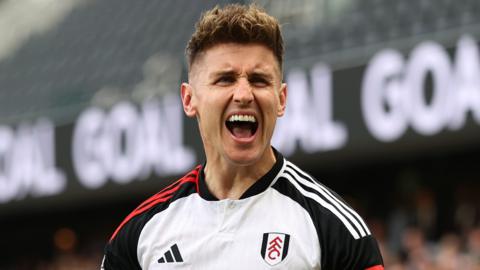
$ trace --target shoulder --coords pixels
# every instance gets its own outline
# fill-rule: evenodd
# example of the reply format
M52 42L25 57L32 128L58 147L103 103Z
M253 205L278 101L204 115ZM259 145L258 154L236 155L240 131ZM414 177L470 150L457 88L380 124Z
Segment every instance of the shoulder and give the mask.
M197 183L198 179L198 174L202 166L197 166L196 168L188 173L184 176L168 186L163 189L143 202L130 213L122 222L117 228L109 240L111 241L115 238L121 229L129 222L135 218L144 215L148 212L152 210L157 210L154 212L159 212L167 208L170 203L176 200L189 195L194 192L198 192L198 187Z
M118 263L122 263L118 265L128 266L127 269L134 269L139 267L136 252L139 237L142 230L145 225L154 215L163 211L168 208L171 203L198 191L198 176L201 166L197 167L178 180L163 189L143 202L130 213L120 224L114 232L111 237L105 248L105 264L110 266L115 265L114 262Z
M372 265L381 265L382 261L378 246L368 227L360 215L337 194L310 175L289 161L285 160L285 165L279 177L272 187L279 192L295 201L303 207L308 213L316 228L322 253L322 266L331 269L358 269L355 267L360 267ZM354 265L341 264L342 260L349 263L356 262Z
M353 238L358 239L370 235L370 231L363 220L356 211L351 208L342 198L333 191L326 187L313 177L289 161L285 161L285 165L279 180L275 183L274 187L280 192L294 200L307 210L317 224L326 219L331 220L330 222L338 223L339 226L343 226L350 234Z

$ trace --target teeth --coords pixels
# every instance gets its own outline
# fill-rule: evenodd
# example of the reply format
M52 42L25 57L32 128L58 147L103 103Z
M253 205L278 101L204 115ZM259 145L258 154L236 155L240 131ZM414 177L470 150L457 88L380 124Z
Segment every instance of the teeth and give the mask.
M232 122L237 121L251 122L254 123L256 122L256 118L254 116L250 115L233 115L229 117L228 121Z

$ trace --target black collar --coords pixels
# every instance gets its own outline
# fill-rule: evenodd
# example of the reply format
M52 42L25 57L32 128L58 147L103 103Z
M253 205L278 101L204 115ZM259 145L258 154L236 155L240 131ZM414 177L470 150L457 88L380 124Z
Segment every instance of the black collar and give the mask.
M283 165L283 161L284 159L280 152L279 152L274 148L272 147L274 154L276 158L276 162L269 171L248 188L240 198L240 199L244 199L258 194L264 191L269 187L271 183L279 173ZM199 176L198 184L199 186L199 195L204 199L210 201L217 201L218 199L209 191L205 181L205 175L204 170L206 163L202 167Z

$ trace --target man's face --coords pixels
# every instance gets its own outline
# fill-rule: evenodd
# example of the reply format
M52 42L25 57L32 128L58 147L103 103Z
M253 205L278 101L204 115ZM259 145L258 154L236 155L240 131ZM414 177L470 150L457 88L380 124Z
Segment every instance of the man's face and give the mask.
M211 162L224 160L235 165L251 165L263 158L269 153L270 143L277 117L284 115L286 99L286 85L281 83L281 74L278 63L272 51L263 45L255 44L245 44L227 43L217 45L208 49L197 57L191 68L189 84L182 84L182 99L185 111L188 116L197 118L207 158Z

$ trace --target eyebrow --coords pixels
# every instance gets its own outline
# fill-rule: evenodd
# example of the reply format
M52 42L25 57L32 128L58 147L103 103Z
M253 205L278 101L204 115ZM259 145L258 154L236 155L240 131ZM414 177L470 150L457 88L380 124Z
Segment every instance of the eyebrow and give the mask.
M215 79L222 76L232 76L237 77L238 75L238 73L232 70L227 70L223 71L220 71L212 73L210 76L211 79ZM256 77L260 77L265 79L269 81L271 81L273 80L273 76L265 72L258 71L254 71L247 74L248 78Z
M268 81L273 81L273 76L270 74L262 72L256 71L253 72L248 74L249 78L254 77L260 77L266 79Z
M222 76L236 76L238 75L235 71L231 70L223 70L225 71L220 71L212 73L209 77L213 79L215 79Z

